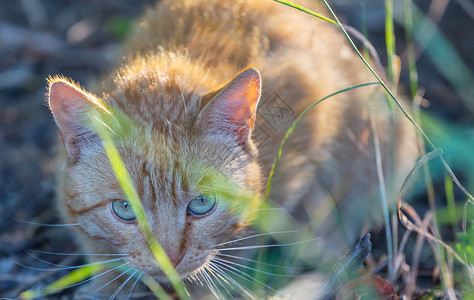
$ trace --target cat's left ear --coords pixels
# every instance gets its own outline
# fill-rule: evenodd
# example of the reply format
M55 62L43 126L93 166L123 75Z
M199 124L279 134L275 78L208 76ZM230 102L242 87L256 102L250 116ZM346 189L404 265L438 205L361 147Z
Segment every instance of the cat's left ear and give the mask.
M199 116L198 124L204 126L204 129L219 134L232 135L236 137L239 143L246 143L249 138L254 127L257 106L261 95L261 78L259 73L256 69L250 68L240 73L229 83L208 103Z
M59 130L61 140L71 158L77 158L86 147L97 139L89 124L89 113L94 107L100 109L105 109L95 96L84 91L66 80L59 79L50 81L49 94L49 105Z

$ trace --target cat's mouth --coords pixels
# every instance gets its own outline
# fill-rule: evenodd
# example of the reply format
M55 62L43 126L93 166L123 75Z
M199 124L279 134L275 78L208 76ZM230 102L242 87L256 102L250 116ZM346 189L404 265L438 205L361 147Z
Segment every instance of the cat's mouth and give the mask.
M152 272L147 272L153 279L162 284L168 285L170 282L169 278L166 275L160 268L159 270L155 270ZM191 276L193 276L191 275L197 272L195 271L189 271L181 272L177 270L177 267L176 270L181 280L183 280Z
M196 273L212 259L212 255L205 257L190 259L188 259L185 254L184 256L174 263L174 267L180 278L184 279ZM168 278L163 270L156 261L152 260L147 262L142 261L140 258L131 258L130 263L134 265L138 269L142 270L154 279L159 282L165 284L170 282Z

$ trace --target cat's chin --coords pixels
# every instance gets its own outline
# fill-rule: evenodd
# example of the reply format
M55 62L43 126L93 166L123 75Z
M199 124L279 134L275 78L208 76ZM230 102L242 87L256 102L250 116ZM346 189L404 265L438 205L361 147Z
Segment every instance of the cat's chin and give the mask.
M163 285L167 285L167 286L171 285L171 284L167 276L160 270L158 273L159 274L149 274L154 280ZM197 273L197 271L194 271L190 272L182 273L178 272L179 277L183 280L191 276L196 273Z
M199 271L206 263L209 259L201 261L203 263L199 263L195 261L193 262L184 261L179 263L175 268L176 271L181 279L185 279L199 272ZM161 269L153 267L154 268L143 268L143 267L139 269L141 269L158 282L165 284L169 283L169 280L166 275Z

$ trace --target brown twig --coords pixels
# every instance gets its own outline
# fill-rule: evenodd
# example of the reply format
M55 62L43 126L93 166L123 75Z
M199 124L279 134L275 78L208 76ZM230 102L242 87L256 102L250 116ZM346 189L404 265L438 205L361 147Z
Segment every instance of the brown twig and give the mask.
M415 245L415 247L412 258L412 263L411 268L406 294L407 300L410 300L412 297L415 289L418 270L421 254L421 252L425 238L425 235L421 234L418 234ZM432 215L429 211L428 213L426 213L421 225L421 229L426 233L431 220Z

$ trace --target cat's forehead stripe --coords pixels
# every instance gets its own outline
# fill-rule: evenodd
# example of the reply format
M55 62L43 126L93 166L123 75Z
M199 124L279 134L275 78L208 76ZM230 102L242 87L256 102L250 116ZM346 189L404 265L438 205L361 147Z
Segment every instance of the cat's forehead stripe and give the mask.
M170 164L158 165L150 161L142 160L141 165L138 169L138 174L136 174L136 183L139 187L139 196L154 209L159 209L160 205L167 204L164 202L168 202L177 205L183 200L183 193L182 192L184 187L182 183L181 170L175 168L176 165L170 162Z
M184 125L197 116L201 107L201 96L212 90L219 88L226 81L218 80L209 76L207 66L194 62L190 62L186 57L179 53L170 53L165 52L157 54L144 56L139 63L126 64L118 73L114 80L109 80L106 85L111 102L119 107L136 119L158 128L164 125L167 120L175 126ZM167 55L173 55L172 61L165 59ZM222 78L230 78L234 75L230 73Z

